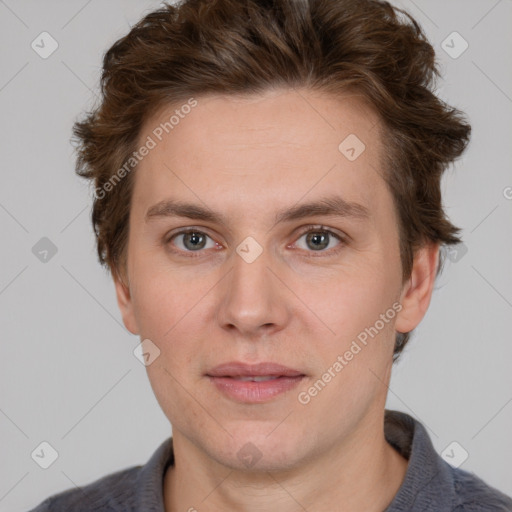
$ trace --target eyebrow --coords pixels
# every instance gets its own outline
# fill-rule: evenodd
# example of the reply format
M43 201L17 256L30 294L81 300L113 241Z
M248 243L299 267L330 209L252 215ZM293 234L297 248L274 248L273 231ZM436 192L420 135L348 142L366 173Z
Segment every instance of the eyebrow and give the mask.
M275 224L297 220L313 216L332 216L362 220L367 220L370 216L370 212L368 208L358 203L348 201L339 196L330 196L306 203L304 203L280 210L276 213L274 221ZM166 217L185 217L191 219L227 225L227 221L223 214L216 212L197 204L189 203L171 199L166 199L150 207L145 216L146 223L153 218Z

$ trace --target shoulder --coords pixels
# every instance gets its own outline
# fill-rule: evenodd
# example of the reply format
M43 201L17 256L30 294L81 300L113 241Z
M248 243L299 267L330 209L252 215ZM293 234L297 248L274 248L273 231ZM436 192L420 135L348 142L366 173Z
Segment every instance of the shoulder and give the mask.
M100 511L104 512L125 511L131 510L135 501L135 485L142 466L135 466L110 474L98 479L87 485L77 488L65 490L46 499L30 512L50 512L71 511L75 512L84 511Z
M145 465L135 465L100 478L85 486L69 489L49 497L30 512L61 512L65 511L82 512L128 512L158 510L163 510L163 496L162 483L166 468L174 462L172 436L161 443Z
M455 500L453 512L512 512L512 499L498 490L490 486L474 474L459 468L451 468L453 477L453 483Z
M65 511L82 512L129 512L159 510L163 510L163 496L162 481L167 467L174 462L173 441L171 437L163 441L144 465L135 465L100 478L85 486L69 489L49 497L29 512L61 512Z
M419 421L403 412L386 410L385 423L386 440L403 456L409 461L407 470L403 483L386 512L405 512L433 510L437 512L512 512L512 499L493 487L471 472L450 465L436 450L425 427Z

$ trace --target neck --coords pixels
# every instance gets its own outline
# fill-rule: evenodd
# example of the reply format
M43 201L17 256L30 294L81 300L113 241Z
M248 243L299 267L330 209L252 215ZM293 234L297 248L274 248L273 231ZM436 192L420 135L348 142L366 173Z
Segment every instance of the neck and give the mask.
M173 433L174 456L175 464L168 468L164 480L164 500L166 512L191 511L209 512L219 510L252 512L275 509L285 512L294 512L303 509L313 512L324 510L382 512L391 502L403 481L407 467L407 461L385 441L382 415L381 420L365 427L360 427L347 439L343 440L324 453L291 470L276 472L243 472L229 468L214 461L179 432Z

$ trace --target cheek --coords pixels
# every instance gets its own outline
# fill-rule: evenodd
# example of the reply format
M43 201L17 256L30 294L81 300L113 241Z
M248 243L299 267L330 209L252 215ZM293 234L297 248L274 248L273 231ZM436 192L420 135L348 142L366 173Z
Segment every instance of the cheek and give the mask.
M195 423L200 424L203 420L200 411L190 405L190 397L184 389L192 389L195 383L191 381L198 372L198 355L203 354L205 347L201 347L199 341L202 321L198 316L202 310L197 301L204 296L209 287L204 281L192 281L187 285L168 273L155 271L154 267L142 270L139 266L132 299L141 337L153 341L160 351L159 356L146 368L151 387L159 404L171 423L180 425L180 418L171 416L174 414L181 415L180 411L187 410L187 418Z
M390 274L385 272L382 265L375 264L362 266L357 269L342 269L338 272L330 272L330 278L323 281L312 276L307 283L303 280L297 294L306 298L306 302L309 307L322 321L329 330L325 330L327 336L341 340L345 342L354 338L362 331L374 325L377 320L392 306L396 298L393 292L394 288Z
M360 278L352 280L348 278L333 282L328 294L316 295L316 309L322 313L322 319L334 332L317 339L316 346L313 350L321 356L320 372L308 384L309 388L302 389L311 399L311 403L305 406L305 410L310 411L312 417L320 417L330 408L331 424L338 427L343 424L348 430L370 409L374 400L385 398L386 388L384 384L391 360L395 337L394 323L396 316L395 301L385 278L374 273L368 273L365 279ZM333 403L337 404L336 408L331 408Z
M160 268L154 261L149 258L138 265L134 265L134 279L132 283L132 297L134 312L142 336L158 339L164 341L172 337L174 332L188 316L198 301L206 292L209 284L203 279L198 279L189 273L185 275L178 270L174 271L168 267Z
M153 370L153 365L148 367L148 376L166 380L171 377L165 373L164 367L181 382L198 373L202 357L209 352L208 337L204 335L205 331L211 332L211 326L207 317L211 312L211 302L208 293L215 284L215 276L199 277L190 272L179 270L160 269L152 263L135 268L136 279L133 283L132 302L141 339L149 339L156 344L160 351L160 356L155 362L155 368L161 367L160 371ZM198 371L193 371L195 366Z
M311 305L333 332L325 330L326 334L317 340L315 351L322 356L321 373L314 377L328 383L314 400L311 410L315 408L321 411L332 403L340 404L339 412L332 412L339 422L348 421L345 417L347 411L359 411L362 415L377 394L386 393L383 383L392 355L395 337L394 325L398 303L392 293L393 288L387 275L382 271L377 271L367 268L365 272L349 275L344 275L331 283L328 291L324 295L315 292L316 303Z

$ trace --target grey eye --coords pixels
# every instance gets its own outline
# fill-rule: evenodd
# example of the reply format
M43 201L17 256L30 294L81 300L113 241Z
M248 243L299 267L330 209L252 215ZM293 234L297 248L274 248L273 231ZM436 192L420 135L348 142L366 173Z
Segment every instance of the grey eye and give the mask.
M192 230L190 231L185 231L175 234L170 240L181 240L181 245L175 242L175 244L180 250L192 252L196 252L203 249L212 247L214 246L214 243L209 236L199 231ZM208 247L207 244L209 238L211 241L211 245Z
M333 239L338 241L339 244L340 238L332 232L326 230L322 230L316 229L303 234L299 239L300 240L305 237L305 243L306 247L301 247L302 249L316 251L322 251L326 249L331 243Z

